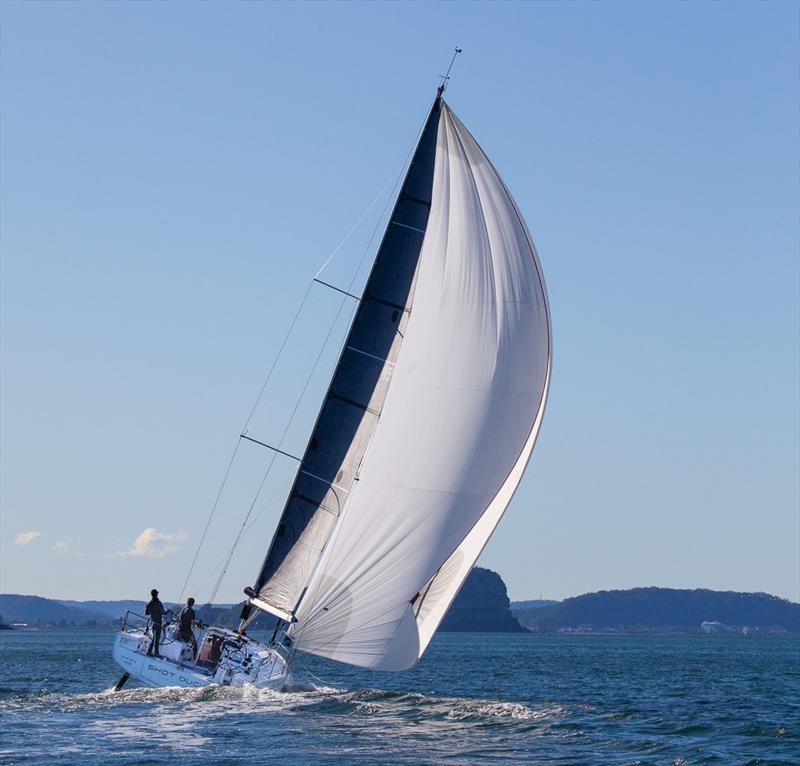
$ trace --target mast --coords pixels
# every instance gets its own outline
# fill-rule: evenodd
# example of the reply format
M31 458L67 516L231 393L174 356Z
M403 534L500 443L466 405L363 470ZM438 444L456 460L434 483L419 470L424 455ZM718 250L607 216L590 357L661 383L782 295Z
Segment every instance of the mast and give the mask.
M387 395L412 305L419 259L430 210L437 134L442 105L440 86L422 130L355 315L278 524L254 586L244 589L249 601L243 609L240 628L247 623L253 606L266 611L291 624L294 614L358 476L359 468L373 435Z

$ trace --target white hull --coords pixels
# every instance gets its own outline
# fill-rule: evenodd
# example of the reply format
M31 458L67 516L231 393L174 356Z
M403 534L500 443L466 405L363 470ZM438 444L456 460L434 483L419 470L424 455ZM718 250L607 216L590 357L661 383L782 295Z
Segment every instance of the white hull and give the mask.
M216 685L239 687L249 684L257 686L279 686L286 682L289 676L286 660L276 649L263 646L247 639L245 651L227 650L215 666L200 667L195 661L188 645L166 637L161 649L161 657L148 656L146 652L150 642L150 635L138 630L122 630L116 637L113 650L113 659L131 676L150 687L180 687L189 688ZM213 628L216 634L238 640L234 633Z

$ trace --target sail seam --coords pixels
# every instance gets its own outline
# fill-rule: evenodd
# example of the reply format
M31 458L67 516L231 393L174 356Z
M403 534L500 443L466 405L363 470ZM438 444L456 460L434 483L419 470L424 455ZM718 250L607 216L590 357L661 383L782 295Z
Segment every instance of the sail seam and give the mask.
M408 229L418 233L425 234L425 230L406 224L401 223L397 221L390 221L390 225L393 225Z
M399 201L406 201L421 205L430 208L432 204L432 201L426 201L420 198L418 198L402 193L401 193Z
M323 503L317 501L301 493L295 491L289 497L295 497L315 507L318 507L338 517L339 513ZM335 495L338 502L338 496Z
M379 357L357 348L349 345L346 348L351 351L391 366L395 366L396 363L389 360L385 358Z
M354 407L362 411L367 412L378 417L380 415L380 411L373 409L368 406L347 397L342 396L332 392L329 398L330 399L336 400Z
M393 302L371 294L362 296L362 303L367 300L371 300L376 302L405 312L410 313L411 309L410 307Z
M349 492L349 489L330 481L308 471L303 469L299 472L317 480L328 485L345 493L345 494Z

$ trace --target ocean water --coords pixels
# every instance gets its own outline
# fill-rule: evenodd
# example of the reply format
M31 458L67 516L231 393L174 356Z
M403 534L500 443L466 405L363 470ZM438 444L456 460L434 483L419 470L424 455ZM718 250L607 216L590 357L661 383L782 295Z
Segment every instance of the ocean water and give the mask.
M109 630L0 632L0 764L183 764L288 763L299 764L545 764L800 764L800 642L797 638L568 636L439 634L419 666L403 674L371 673L300 655L291 685L283 691L209 688L198 690L137 688L132 683L122 692L109 691L121 673L110 658L113 633Z

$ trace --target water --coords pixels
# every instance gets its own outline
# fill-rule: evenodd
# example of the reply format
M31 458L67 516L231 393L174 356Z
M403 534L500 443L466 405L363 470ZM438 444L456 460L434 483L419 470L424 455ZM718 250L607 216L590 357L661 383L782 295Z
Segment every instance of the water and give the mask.
M800 640L793 638L539 636L531 635L440 634L419 666L404 674L370 673L303 656L296 666L294 683L285 691L209 688L198 690L132 688L116 693L109 690L121 673L110 659L113 632L76 630L0 633L0 764L215 764L291 762L297 764L545 764L800 764Z

